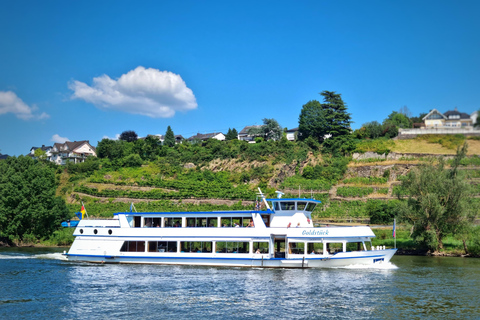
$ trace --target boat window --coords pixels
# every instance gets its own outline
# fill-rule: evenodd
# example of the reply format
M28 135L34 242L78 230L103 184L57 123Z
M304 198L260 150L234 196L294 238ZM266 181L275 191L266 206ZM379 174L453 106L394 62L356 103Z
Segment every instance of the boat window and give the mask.
M134 216L134 223L133 227L141 227L141 216Z
M143 241L125 241L122 246L120 250L122 252L145 252L145 242Z
M362 242L350 242L346 243L346 250L347 252L358 251L362 251L364 250Z
M229 242L217 241L216 244L216 253L249 253L249 242Z
M154 241L152 242L148 242L148 251L151 252L162 252L160 253L167 252L172 252L176 253L177 251L177 243L176 241L164 242L158 242Z
M148 217L144 219L144 227L160 227L161 225L161 218L150 218Z
M187 218L187 227L206 227L207 225L207 218Z
M306 202L297 202L297 210L300 211L304 210L307 204Z
M306 210L306 211L313 212L316 206L316 203L315 203L309 202L311 203L308 203Z
M215 217L209 217L211 218L207 218L207 226L210 227L217 227L218 225L217 226L218 222L218 219Z
M275 211L279 211L280 209L280 207L279 202L274 202L274 207L273 207Z
M371 241L367 241L363 242L365 243L366 250L368 250L368 251L372 250L372 246Z
M323 254L323 243L307 243L307 252L308 254L312 254L312 252L315 254Z
M266 227L269 227L270 216L268 215L263 215L261 216L264 223Z
M165 227L181 227L182 225L182 218L180 217L168 217L170 218L165 218Z
M253 242L253 250L252 252L256 253L258 249L261 254L268 254L269 250L269 243L267 242Z
M243 223L244 219L248 225L250 218L234 217L231 218L221 218L221 221L222 227L240 227L244 226L244 221Z
M295 210L295 202L280 202L281 209L284 210Z
M338 252L343 252L343 243L327 243L326 246L327 251L331 254L334 254Z
M212 251L212 242L181 242L181 252L188 253L211 253Z
M304 249L305 245L304 242L290 242L289 245L289 254L304 254Z
M245 227L254 227L253 219L249 218L243 218L243 221L242 226Z

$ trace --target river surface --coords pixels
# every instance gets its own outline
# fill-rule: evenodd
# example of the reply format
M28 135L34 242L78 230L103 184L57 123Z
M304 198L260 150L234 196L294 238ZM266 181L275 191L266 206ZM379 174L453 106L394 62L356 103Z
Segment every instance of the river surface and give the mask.
M210 319L437 319L480 319L480 259L436 257L394 256L391 263L376 268L355 266L332 269L265 269L139 265L105 265L65 262L58 249L16 248L12 249L0 249L0 319Z

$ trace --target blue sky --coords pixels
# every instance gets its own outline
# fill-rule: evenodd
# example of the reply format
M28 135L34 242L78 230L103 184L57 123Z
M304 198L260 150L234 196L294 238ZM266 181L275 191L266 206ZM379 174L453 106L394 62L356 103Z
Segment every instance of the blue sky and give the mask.
M27 154L32 146L51 145L55 142L89 140L94 147L104 137L114 137L126 130L135 130L139 136L165 133L167 126L187 138L198 133L225 132L232 127L239 131L246 125L261 124L263 118L275 118L283 128L297 127L301 106L311 100L321 100L320 91L327 90L341 93L354 122L354 129L369 121L382 121L388 114L406 105L414 116L435 108L443 112L457 107L460 111L469 113L480 109L480 18L480 1L162 1L19 1L0 2L0 153L14 155Z

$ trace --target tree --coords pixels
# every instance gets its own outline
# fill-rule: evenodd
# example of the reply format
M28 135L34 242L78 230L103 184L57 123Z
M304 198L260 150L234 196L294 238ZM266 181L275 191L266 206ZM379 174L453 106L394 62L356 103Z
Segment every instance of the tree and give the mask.
M176 146L175 145L175 137L173 131L170 126L168 126L166 132L164 140L164 145L170 147Z
M303 106L299 118L299 139L303 140L310 136L312 136L321 142L328 136L336 137L350 134L351 115L347 112L347 108L340 95L332 91L324 91L320 93L324 98L324 103L320 104L317 100L310 101Z
M111 160L119 159L123 157L124 155L124 148L123 144L125 143L123 140L119 141L111 140L107 138L104 138L99 142L96 148L97 152L97 156L100 158L107 158Z
M420 113L419 116L415 117L410 117L410 121L412 122L412 125L416 124L423 123L423 118L428 114L426 113Z
M138 136L135 131L129 130L130 131L126 131L122 132L119 138L121 140L128 142L133 142L137 140Z
M34 155L37 159L42 160L46 160L46 152L40 148L38 148L34 151Z
M376 121L371 121L373 122L369 122L362 125L365 129L366 136L372 139L375 139L381 137L384 129L382 125Z
M48 162L38 162L26 156L10 157L5 160L0 162L0 236L7 237L14 241L22 240L26 238L45 238L49 236L60 227L61 222L69 218L69 214L64 200L60 197L55 196L57 184L55 176L55 168Z
M248 130L248 134L253 136L262 137L266 140L270 140L271 139L275 141L277 141L281 139L282 135L282 129L281 127L276 120L272 118L272 119L265 118L261 120L265 123L262 126L258 127L253 127Z
M478 110L477 113L476 122L474 123L474 127L478 127L476 128L480 127L480 110Z
M383 126L390 125L394 125L398 128L411 128L412 126L411 120L405 115L404 114L393 111L383 122Z
M437 164L430 163L411 170L402 183L401 188L408 193L408 200L405 205L401 207L401 215L403 219L413 225L413 231L412 236L429 250L436 251L443 248L443 240L446 235L462 232L468 224L472 222L475 216L471 199L470 185L459 173L457 169L467 150L466 142L462 148L459 147L450 169L445 168L445 161L441 158Z
M235 128L231 129L229 128L226 136L226 140L233 140L238 139L238 133L236 129Z

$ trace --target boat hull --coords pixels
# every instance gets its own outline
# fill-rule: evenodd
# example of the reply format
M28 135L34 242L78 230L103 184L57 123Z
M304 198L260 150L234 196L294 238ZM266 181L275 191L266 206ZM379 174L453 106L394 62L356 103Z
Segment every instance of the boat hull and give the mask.
M258 257L206 257L164 256L160 257L156 256L134 256L120 255L116 256L96 255L83 255L65 254L68 261L99 263L147 264L174 265L205 266L236 267L280 268L326 268L341 267L353 265L371 265L389 262L392 257L395 253L397 249L386 249L388 250L367 251L351 253L346 252L329 256L317 255L311 255L286 259L287 258L280 258Z

